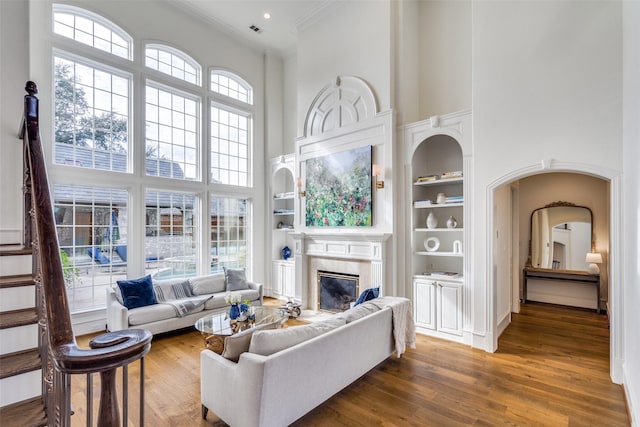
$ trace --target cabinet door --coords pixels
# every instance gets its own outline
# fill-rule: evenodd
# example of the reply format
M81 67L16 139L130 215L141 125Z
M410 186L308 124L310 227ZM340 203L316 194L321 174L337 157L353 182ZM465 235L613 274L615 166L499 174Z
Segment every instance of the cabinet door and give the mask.
M438 282L438 331L456 335L462 335L462 296L461 287L459 284L443 282Z
M288 298L295 298L295 266L290 264L285 264L282 266L283 272L283 287L284 295Z
M272 295L277 297L282 295L283 277L282 270L282 266L280 262L274 262L273 265Z
M415 319L416 325L422 327L430 329L436 329L436 286L434 281L414 280L414 303Z

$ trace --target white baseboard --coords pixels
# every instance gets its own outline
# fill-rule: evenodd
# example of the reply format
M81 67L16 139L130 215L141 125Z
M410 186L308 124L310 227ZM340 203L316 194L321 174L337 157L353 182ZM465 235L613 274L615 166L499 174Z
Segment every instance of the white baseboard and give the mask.
M497 336L500 337L501 335L511 322L511 314L509 311L502 319L498 321L497 330Z
M623 389L625 393L626 402L628 407L628 411L630 415L631 419L631 427L638 427L640 424L640 405L640 395L637 394L638 392L630 378L628 377L625 369L623 367Z

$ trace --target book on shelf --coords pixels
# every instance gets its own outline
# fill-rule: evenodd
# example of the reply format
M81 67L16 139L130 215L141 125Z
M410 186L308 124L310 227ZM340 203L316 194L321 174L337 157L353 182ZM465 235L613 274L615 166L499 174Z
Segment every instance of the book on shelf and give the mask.
M445 198L445 203L463 203L464 201L464 196L449 196Z
M428 207L433 205L431 201L429 200L417 200L415 201L414 202L414 206L415 208L419 208Z
M431 272L427 272L423 273L425 276L429 276L434 278L451 279L455 279L462 278L462 274L460 273L445 271L433 271Z
M443 179L459 178L463 176L463 172L461 171L450 171L442 173L440 178Z
M416 179L416 182L420 183L421 182L425 182L438 180L440 178L436 175L428 175L424 176L421 176Z
M293 198L294 196L294 192L280 192L282 193L278 193L274 194L274 198L278 199L281 198Z

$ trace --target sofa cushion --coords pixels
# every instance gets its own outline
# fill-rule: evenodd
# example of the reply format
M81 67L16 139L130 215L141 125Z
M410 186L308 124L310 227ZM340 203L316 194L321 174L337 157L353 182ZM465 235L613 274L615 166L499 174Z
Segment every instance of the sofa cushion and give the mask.
M123 281L116 281L122 295L123 305L129 309L133 309L150 305L157 304L157 301L153 290L153 286L151 276L148 275L143 278Z
M258 325L233 335L225 337L224 342L224 348L221 355L226 358L234 362L238 362L240 355L241 354L248 351L253 333L260 330L276 329L281 322L272 322Z
M168 304L157 304L133 309L129 311L128 321L130 326L134 326L143 325L149 323L168 319L177 318L177 316L175 308Z
M207 310L216 309L226 307L226 303L225 301L224 294L219 294L221 295L215 295L205 303L204 309Z
M231 292L235 291L244 290L249 288L248 283L246 279L245 272L244 268L240 269L233 269L224 267L224 269L226 288L227 292Z
M332 318L325 321L313 323L308 325L296 326L283 329L257 331L253 334L249 348L249 352L267 356L296 345L344 325L346 321L342 318Z
M354 321L380 310L380 308L372 304L365 302L349 309L336 316L341 317L345 319L346 323Z
M204 295L225 292L226 288L225 279L225 275L222 273L214 273L214 274L190 278L189 281L191 285L191 289L194 296Z

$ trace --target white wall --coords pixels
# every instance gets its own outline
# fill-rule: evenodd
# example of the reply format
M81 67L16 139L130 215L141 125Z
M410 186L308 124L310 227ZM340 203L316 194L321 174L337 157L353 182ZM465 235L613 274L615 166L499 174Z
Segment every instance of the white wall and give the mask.
M418 89L420 104L419 109L420 119L471 108L472 22L471 16L472 4L471 0L448 1L434 0L421 0L419 4L419 51L417 55L419 61L420 79Z
M292 55L284 59L283 77L284 83L283 92L283 100L284 104L283 109L283 152L278 154L287 154L295 152L295 142L297 135L297 70L297 55Z
M22 142L17 138L19 126L23 113L23 98L26 93L24 89L26 81L30 78L28 68L28 31L29 27L27 23L28 3L21 0L0 1L0 76L0 140L0 189L2 196L2 201L0 205L0 244L9 243L22 243L23 208L22 195Z
M640 425L640 356L640 335L638 331L638 309L640 302L640 175L638 166L640 162L640 28L640 2L627 1L623 3L624 45L624 88L623 143L624 157L623 164L625 172L623 184L625 189L622 200L623 223L622 228L626 239L623 247L624 259L624 274L622 278L624 285L624 363L623 367L625 388L634 426Z
M316 95L328 84L335 81L336 76L345 74L363 78L376 93L379 111L387 111L391 106L391 39L390 35L391 17L390 0L335 2L333 6L326 9L314 22L310 22L303 28L299 28L297 63L297 96L297 135L302 137L305 117Z
M567 162L574 166L605 170L613 175L622 168L621 121L621 5L614 2L594 2L480 1L473 3L473 68L472 72L474 136L474 193L478 195L473 210L475 218L473 234L473 261L474 281L473 322L476 339L486 343L496 338L488 336L487 309L491 303L486 243L491 239L487 221L491 206L487 206L488 190L519 171L530 174L546 159L556 159L556 166Z

